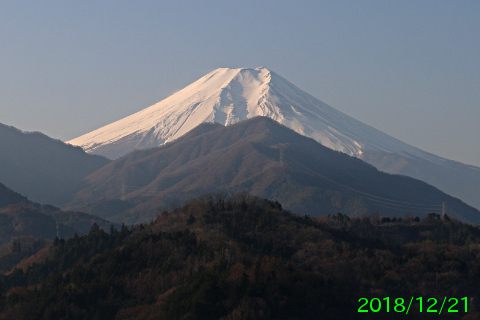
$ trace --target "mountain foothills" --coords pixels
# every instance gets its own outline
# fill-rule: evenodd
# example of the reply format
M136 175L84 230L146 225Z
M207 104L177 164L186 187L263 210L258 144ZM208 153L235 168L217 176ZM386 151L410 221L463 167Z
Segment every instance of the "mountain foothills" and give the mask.
M25 197L17 193L0 183L0 271L8 270L22 259L33 254L53 241L57 234L61 237L71 237L76 234L81 235L88 233L93 223L101 226L106 229L110 226L110 222L86 213L67 211L63 211L51 205L41 205L30 201Z
M480 227L480 211L422 181L410 177L382 172L358 158L376 159L386 168L399 171L417 167L438 178L448 169L472 177L467 183L475 183L476 168L442 159L406 145L339 113L309 96L265 68L254 69L219 69L169 98L187 109L161 104L161 112L155 109L132 116L133 122L121 122L104 132L100 129L84 147L90 152L110 152L119 156L129 148L139 148L113 161L37 133L25 133L12 127L0 126L0 319L303 319L405 319L398 302L406 308L411 297L424 297L426 302L413 301L408 317L412 319L438 319L438 314L424 312L432 297L440 303L446 297L459 299L457 305L448 300L446 307L458 313L442 312L442 319L479 319ZM372 302L375 297L384 304L379 312L361 313L374 305L362 306L362 298ZM142 123L149 133L144 135L137 124ZM370 141L359 143L365 133ZM182 100L186 93L193 92L189 99ZM212 93L213 83L221 88ZM165 117L159 123L157 111Z
M0 207L9 206L7 205L24 204L31 204L31 202L27 198L16 192L4 185L4 184L0 183Z
M11 188L37 202L62 206L69 202L77 190L81 188L82 178L104 166L111 161L103 157L85 153L81 148L68 145L58 140L52 139L41 133L36 132L30 133L23 132L13 127L0 124L0 182L5 184Z
M441 319L479 319L480 230L476 227L463 224L449 218L431 214L423 219L406 218L350 217L340 214L320 217L298 216L282 209L282 204L243 194L225 195L218 194L202 196L170 211L166 211L152 223L131 228L111 229L107 232L94 225L88 235L57 241L53 246L45 248L34 258L24 261L8 274L0 276L0 319L115 319L119 320L182 319L404 319L408 311L408 319L438 319L442 304ZM382 302L372 302L373 312L367 302L375 298ZM423 301L416 299L409 303L411 297L423 297ZM449 299L443 308L444 296Z
M480 224L480 214L477 210L429 185L413 178L380 172L372 166L358 159L325 147L310 138L305 137L267 117L256 117L227 127L214 123L204 123L177 139L160 147L135 151L105 166L85 178L86 188L78 192L70 206L81 211L86 211L116 222L136 223L152 221L159 212L158 208L167 208L204 193L222 190L227 193L243 191L265 198L281 201L284 207L294 212L316 216L341 212L354 216L378 212L382 215L395 216L411 215L424 217L431 212L440 214L444 211L466 221ZM116 210L105 210L112 205ZM442 209L442 203L446 203L446 207Z
M301 134L312 138L327 147L362 159L385 172L407 175L425 181L479 209L480 209L480 168L445 159L419 149L398 140L342 113L303 91L277 74L263 67L253 69L240 68L236 69L222 68L213 71L181 90L154 105L125 118L110 124L68 142L80 146L90 153L103 155L113 159L120 157L136 149L154 147L177 139L203 122L215 122L226 126L257 116L269 117Z

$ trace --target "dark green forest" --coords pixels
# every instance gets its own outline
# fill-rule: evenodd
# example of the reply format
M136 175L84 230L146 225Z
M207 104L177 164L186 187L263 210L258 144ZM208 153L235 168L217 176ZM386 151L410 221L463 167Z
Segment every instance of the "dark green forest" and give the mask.
M1 276L0 319L277 319L439 319L438 313L428 313L426 303L420 313L419 299L413 301L409 314L394 312L393 302L388 313L385 306L378 312L359 313L360 299L404 298L408 302L412 297L435 298L441 302L445 298L468 298L468 313L459 306L456 313L442 312L441 319L479 319L480 301L480 228L463 224L452 218L432 213L421 219L413 216L397 217L381 217L377 214L349 217L341 213L319 217L299 216L283 209L281 204L245 194L224 195L219 193L206 195L187 201L185 205L161 211L153 223L103 230L95 223L87 235L55 240L53 244L39 251L35 257L23 262L10 272Z

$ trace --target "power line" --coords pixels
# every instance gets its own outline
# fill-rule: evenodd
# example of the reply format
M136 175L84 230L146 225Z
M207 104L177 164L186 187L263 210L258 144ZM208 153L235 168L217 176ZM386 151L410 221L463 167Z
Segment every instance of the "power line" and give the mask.
M446 206L445 202L439 205L414 203L390 199L366 193L342 184L327 177L315 170L309 167L286 155L282 151L281 157L282 162L286 164L291 168L312 176L317 176L324 180L339 186L363 197L370 201L377 202L376 206L392 209L420 213L424 213L430 211L441 211L443 216L447 213L464 223L475 224L462 215L456 212L450 207Z
M464 217L463 215L459 214L451 208L447 206L445 206L446 212L447 213L452 216L454 217L458 220L464 223L473 224L470 220Z
M411 213L428 213L436 210L425 209L417 208L412 209L395 207L393 206L389 206L381 204L375 204L376 206L385 208L390 209L398 210L403 211L407 211ZM369 200L371 200L370 198Z
M306 174L311 175L315 175L329 182L334 183L346 189L351 192L359 194L363 197L371 201L378 202L383 204L392 205L388 207L384 205L377 205L379 206L387 208L400 210L413 209L422 209L418 207L406 206L395 203L387 202L388 201L396 201L371 195L343 185L338 183L315 172L304 166L299 168L298 165L302 165L296 161L296 165L291 166L291 162L289 165L293 168ZM436 205L431 206L433 207L424 208L425 211L430 210L435 210L440 206ZM387 201L383 201L375 198L386 200ZM394 205L396 207L390 207ZM419 212L424 212L423 210Z
M292 168L300 171L308 175L312 175L317 176L329 182L337 185L345 189L349 190L362 196L369 200L397 207L398 210L400 208L404 210L409 209L416 209L414 210L422 209L426 211L429 210L436 210L440 209L441 205L424 204L408 202L390 199L378 196L363 192L353 188L349 187L331 179L316 171L306 166L292 158L288 156L284 155L283 157Z
M282 147L281 146L280 151L279 158L280 164L283 168L284 164L284 151Z

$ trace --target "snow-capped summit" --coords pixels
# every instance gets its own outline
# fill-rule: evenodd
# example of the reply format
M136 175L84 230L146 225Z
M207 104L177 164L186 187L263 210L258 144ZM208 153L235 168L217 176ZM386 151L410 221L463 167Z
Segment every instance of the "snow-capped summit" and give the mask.
M217 122L225 126L257 116L269 117L301 134L312 138L329 148L363 159L383 171L411 176L425 181L475 206L480 210L480 168L445 159L421 150L398 140L336 110L298 88L285 79L264 67L254 69L240 68L236 69L222 68L213 71L188 86L156 104L118 121L72 140L67 143L80 146L90 153L103 155L113 159L120 157L135 149L159 146L180 137L203 122Z
M135 149L153 147L174 140L204 122L217 122L225 126L257 116L269 117L301 134L312 138L330 148L359 158L366 149L427 157L431 155L391 137L336 110L298 88L285 79L264 67L254 69L242 68L235 69L223 68L214 70L185 88L157 103L132 115L67 142L79 146L90 153L99 154L112 158L117 158Z

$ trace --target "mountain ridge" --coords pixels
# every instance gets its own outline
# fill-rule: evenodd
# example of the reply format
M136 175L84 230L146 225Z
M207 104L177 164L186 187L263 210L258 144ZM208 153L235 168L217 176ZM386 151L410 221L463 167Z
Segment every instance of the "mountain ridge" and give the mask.
M39 132L24 132L11 126L0 124L0 172L0 181L9 187L32 200L41 203L48 203L57 206L61 206L68 202L82 182L82 178L100 168L111 161L101 156L88 154L81 148L66 144L59 140L53 139Z
M39 250L54 240L57 235L62 238L71 237L76 234L81 235L88 233L94 223L106 230L110 227L111 223L105 220L87 213L62 211L54 206L35 203L1 183L0 184L0 273L7 271L22 259L36 253Z
M479 212L422 181L407 177L383 173L359 159L325 147L311 138L305 137L267 117L257 117L226 127L216 124L202 124L177 140L158 147L134 151L86 177L86 187L75 196L72 208L83 210L82 205L95 202L99 204L118 199L125 201L126 210L115 215L102 217L118 222L141 223L154 218L159 209L204 193L220 190L227 192L248 192L261 197L281 201L287 209L297 213L313 215L332 214L340 212L356 216L377 211L385 212L381 202L386 201L395 210L387 210L392 215L417 214L415 203L433 204L434 208L423 206L423 215L432 210L441 213L441 202L447 201L454 211L460 212L477 223ZM407 203L411 210L398 205L398 201Z
M303 91L287 80L264 67L254 69L244 68L231 69L223 68L215 70L163 100L126 118L122 119L72 140L67 143L82 146L88 153L101 154L114 159L124 155L133 150L157 146L176 139L203 122L217 122L223 125L229 125L257 116L267 116L303 135L310 137L327 147L359 158L388 173L407 175L427 182L447 192L480 209L480 168L440 157L405 143L355 119L329 106L318 99Z

